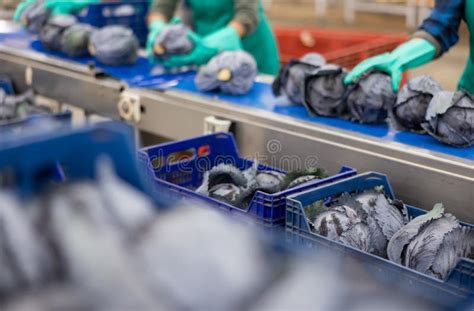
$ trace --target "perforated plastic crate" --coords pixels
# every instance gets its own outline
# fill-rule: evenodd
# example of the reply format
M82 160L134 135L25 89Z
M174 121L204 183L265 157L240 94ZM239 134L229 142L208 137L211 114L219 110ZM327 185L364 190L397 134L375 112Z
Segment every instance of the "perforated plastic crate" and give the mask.
M120 178L138 190L151 194L140 175L136 158L133 131L128 125L116 122L103 122L98 124L85 126L80 128L62 127L54 131L38 133L32 135L11 137L1 141L0 146L0 176L8 176L7 180L0 178L0 185L4 181L9 182L6 186L12 188L24 197L36 194L55 180L51 174L60 163L65 172L68 181L96 179L97 169L97 159L106 157L112 164ZM167 202L154 195L155 201L159 203Z
M50 120L54 122L58 125L60 124L66 126L71 124L72 116L71 112L64 112L51 114L48 113L31 115L21 119L3 122L0 122L0 133L4 136L18 135L28 131L35 132L35 127L44 121Z
M386 193L391 199L395 197L387 177L381 173L369 172L339 181L314 189L287 197L286 225L287 239L296 244L316 249L332 250L335 256L350 256L361 261L368 270L382 280L395 286L399 286L413 293L420 295L437 303L448 307L457 304L468 296L474 294L474 261L466 258L461 259L447 281L442 281L385 259L336 242L313 232L306 216L304 208L314 202L336 197L345 192L352 193L372 189L377 186L383 186ZM427 211L408 205L409 217L413 218L425 213ZM469 223L461 225L472 227Z
M273 194L269 194L258 191L254 196L248 208L244 210L195 192L196 188L201 185L204 172L221 163L233 164L240 169L246 169L252 166L255 162L242 158L239 154L233 135L224 133L202 136L186 140L144 148L139 151L139 158L145 168L148 179L152 181L154 187L157 192L169 190L168 194L172 194L172 199L194 199L216 208L226 211L235 216L249 218L258 223L268 227L279 226L283 227L285 219L285 200L286 196L311 188L348 177L357 174L353 168L343 167L338 174L302 185L288 190ZM271 167L259 164L259 170L278 170Z
M314 52L322 54L327 60L330 63L338 64L346 68L351 69L360 62L366 58L390 51L408 39L408 34L390 34L378 32L354 31L347 30L325 29L302 28L290 27L275 27L274 30L278 43L280 51L280 58L283 63L287 63L293 58L299 58L307 53Z
M146 19L148 13L149 1L145 0L129 0L125 1L119 1L98 3L90 5L79 13L78 16L79 21L85 23L98 27L102 27L110 25L119 25L126 26L132 29L139 40L141 45L145 45L148 31Z
M72 116L70 112L62 112L64 113L52 114L44 114L32 115L20 120L17 120L8 122L0 123L0 133L2 137L2 140L6 138L9 139L30 133L35 133L38 131L37 124L39 127L41 123L49 119L55 122L55 126L60 126L64 128L70 126ZM58 162L54 167L51 172L54 180L60 182L65 180L63 169ZM2 174L0 172L0 178L2 178Z

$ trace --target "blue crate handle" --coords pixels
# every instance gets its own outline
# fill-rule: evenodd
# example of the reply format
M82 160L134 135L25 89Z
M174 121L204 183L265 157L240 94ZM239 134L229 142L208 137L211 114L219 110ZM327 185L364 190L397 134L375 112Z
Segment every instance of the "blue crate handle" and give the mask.
M23 139L13 139L4 143L0 152L0 171L13 172L18 192L23 196L32 195L41 190L49 180L42 179L42 173L51 169L59 162L66 170L68 180L91 179L96 178L96 160L105 154L111 161L119 177L140 190L146 192L145 186L142 182L134 153L133 132L127 125L112 122L89 126L78 129L65 128L46 135L28 136Z
M303 206L306 206L316 201L342 193L347 192L351 192L359 190L365 190L372 189L377 186L383 186L385 192L391 199L395 198L393 190L386 175L375 172L370 172L361 174L320 187L317 192L313 189L308 190L288 197L288 199L297 202Z
M315 180L311 182L304 183L298 186L282 191L281 190L281 194L290 195L296 193L300 193L304 191L309 189L313 189L322 185L327 184L340 180L342 175L344 178L355 175L358 172L354 168L347 166L342 166L340 170L337 175L327 177L323 179Z

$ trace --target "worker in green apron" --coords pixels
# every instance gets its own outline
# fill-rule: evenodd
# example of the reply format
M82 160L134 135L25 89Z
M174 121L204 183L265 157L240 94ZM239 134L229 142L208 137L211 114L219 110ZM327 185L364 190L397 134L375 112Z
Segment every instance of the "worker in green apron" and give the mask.
M274 36L264 11L260 0L185 0L184 8L190 18L183 19L191 25L190 37L195 47L188 55L180 56L175 56L166 61L165 66L180 66L190 64L203 65L220 51L243 49L252 54L256 60L260 73L276 74L279 68L278 50ZM150 32L147 48L148 54L153 55L153 42L157 35L164 29L175 13L179 0L154 0L151 5L149 18ZM43 5L52 10L53 15L62 14L73 14L78 12L89 4L100 2L99 0L44 0ZM13 19L19 21L22 14L27 7L37 2L37 0L25 0L18 5Z
M269 74L277 74L279 67L279 62L277 45L271 28L265 14L260 0L185 0L183 7L183 22L189 25L192 30L188 34L194 45L194 49L186 55L176 55L165 61L165 65L171 67L193 64L200 65L207 63L211 58L221 51L242 49L253 55L258 65L259 72ZM154 0L151 5L149 17L150 32L148 37L147 50L148 54L153 58L153 48L155 38L167 25L174 15L179 1L175 0Z
M390 53L386 53L366 60L355 67L345 80L347 85L368 71L375 69L381 70L391 74L393 87L396 92L399 88L402 75L405 70L411 69L425 64L439 57L457 43L459 39L458 33L461 22L464 19L468 26L470 34L470 55L467 61L467 65L463 75L459 83L458 87L474 95L474 0L436 0L435 7L430 16L423 23L410 40L400 46Z

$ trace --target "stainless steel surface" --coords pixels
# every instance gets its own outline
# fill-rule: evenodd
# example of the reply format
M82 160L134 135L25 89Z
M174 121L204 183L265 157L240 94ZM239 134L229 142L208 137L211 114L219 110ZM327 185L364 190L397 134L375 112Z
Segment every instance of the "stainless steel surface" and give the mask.
M73 105L78 106L84 109L89 113L94 113L113 118L118 118L117 104L122 90L124 86L120 81L110 78L100 76L97 71L91 69L87 66L78 65L45 56L39 53L25 52L18 49L8 48L2 46L0 49L0 66L2 73L10 76L15 82L16 87L20 90L26 89L28 85L25 72L30 69L33 88L40 94Z
M343 164L350 165L361 171L378 171L388 174L398 197L409 203L429 210L435 202L445 202L446 209L466 221L474 223L474 162L397 143L386 142L382 140L251 108L239 106L182 92L168 91L164 93L152 90L136 89L127 89L128 93L135 94L140 97L141 113L137 128L165 139L183 139L203 133L204 118L214 116L230 120L242 154L249 157L256 157L262 161L283 168L294 168L316 163L327 168L331 172L335 172ZM33 86L39 93L86 109L96 113L108 116L117 116L117 105L123 87L119 81L107 78L100 78L90 72L87 66L71 66L69 62L51 60L45 56L0 49L0 65L4 72L12 76L16 83L25 87L25 68L29 66L33 69Z
M133 92L129 92L125 89L121 94L119 101L117 105L117 109L119 114L122 119L129 122L136 123L140 121L141 115L141 110L140 99L139 95Z

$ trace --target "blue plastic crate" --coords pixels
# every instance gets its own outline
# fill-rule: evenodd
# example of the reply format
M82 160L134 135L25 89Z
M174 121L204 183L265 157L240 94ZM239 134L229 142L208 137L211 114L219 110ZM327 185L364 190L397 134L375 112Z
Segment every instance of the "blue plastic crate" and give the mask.
M44 121L50 120L54 122L53 126L67 126L71 125L72 117L71 112L67 111L62 113L50 114L45 113L43 114L39 114L31 115L21 119L0 123L0 134L4 137L14 135L21 135L26 134L30 132L34 133L37 132L37 125L39 125Z
M136 158L133 129L124 124L111 122L77 128L71 128L66 126L52 132L13 137L3 140L0 145L0 173L7 177L8 184L6 186L12 188L22 196L27 197L40 191L55 181L52 174L58 162L64 170L67 181L90 179L96 179L96 165L99 158L105 156L110 160L120 178L137 189L147 194L152 194L157 203L165 202L148 189L138 170L138 163Z
M41 114L29 116L23 119L0 124L0 147L1 145L1 141L5 139L11 139L16 136L19 139L25 135L33 134L33 135L37 134L38 130L37 126L41 126L42 121L50 120L55 122L51 125L55 127L68 128L71 124L72 116L71 112L62 112L64 113L52 114ZM65 176L61 164L57 163L56 164L52 171L52 176L54 181L60 182L65 180ZM53 130L53 128L49 128L48 130Z
M173 199L195 199L217 208L228 212L236 217L246 218L268 227L284 226L286 197L291 194L354 175L356 170L344 166L338 174L324 179L318 180L287 190L273 194L269 194L258 191L254 196L247 210L241 209L209 197L193 192L197 187L201 185L204 172L221 163L232 163L240 169L247 169L255 163L240 156L233 135L228 133L219 133L161 145L144 148L139 151L139 157L144 167L157 192L166 189L172 190ZM277 170L271 167L259 164L259 170Z
M457 304L468 296L474 294L474 261L466 258L461 259L447 281L442 281L385 259L336 242L313 232L304 211L304 207L320 200L338 196L343 193L353 193L371 189L377 186L383 186L386 193L391 199L395 198L392 188L386 176L379 173L369 172L327 185L287 197L286 218L286 225L287 239L295 244L322 250L331 250L334 256L350 256L362 262L369 271L383 281L394 285L448 307ZM426 211L412 206L408 206L410 219L426 213ZM462 225L472 227L472 225L462 223Z
M119 25L126 26L132 29L139 40L141 45L145 46L148 31L147 22L147 17L149 5L149 1L135 0L129 0L125 1L110 2L91 4L80 12L77 17L80 22L89 24L96 27L102 27L110 25Z

